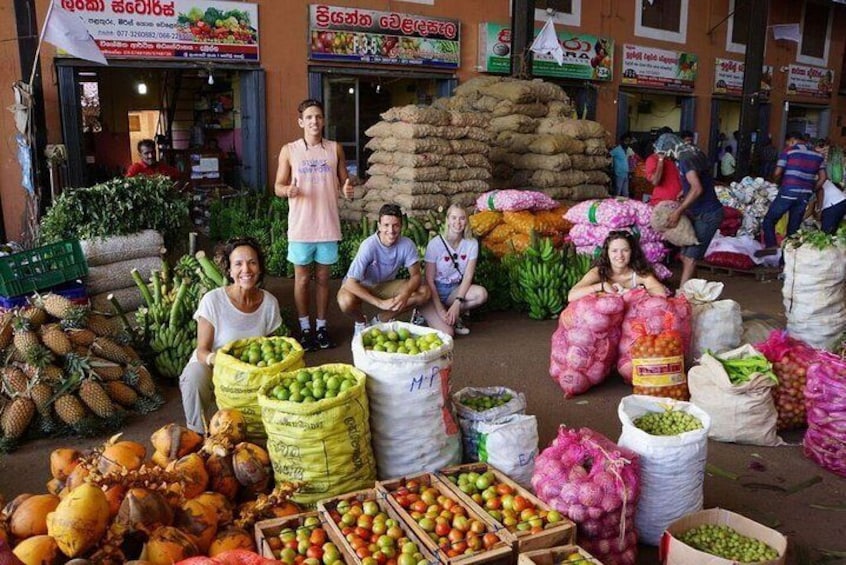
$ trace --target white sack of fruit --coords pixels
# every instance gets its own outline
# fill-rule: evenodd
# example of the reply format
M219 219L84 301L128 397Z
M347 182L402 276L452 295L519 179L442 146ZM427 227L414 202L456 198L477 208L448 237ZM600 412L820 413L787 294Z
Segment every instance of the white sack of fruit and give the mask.
M383 479L436 470L461 462L461 445L458 425L452 411L450 396L450 376L453 360L453 338L431 329L400 322L393 322L374 326L354 337L352 343L354 365L367 375L367 391L370 407L373 446L379 478Z
M479 426L484 422L493 423L516 414L525 414L526 402L524 394L502 386L492 387L465 387L453 395L453 403L456 410L461 431L464 462L474 462L479 461Z

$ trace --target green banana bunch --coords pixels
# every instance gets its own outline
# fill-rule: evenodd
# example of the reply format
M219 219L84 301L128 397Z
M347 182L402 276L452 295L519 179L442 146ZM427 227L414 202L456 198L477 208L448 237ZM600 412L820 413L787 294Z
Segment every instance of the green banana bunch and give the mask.
M511 265L510 271L513 281L511 288L512 298L518 303L526 305L530 317L534 319L546 319L557 316L564 307L565 293L564 282L565 272L563 251L555 249L551 238L538 238L533 232L529 244L522 256Z
M571 246L566 255L563 279L565 288L567 292L584 277L584 276L592 267L594 258L590 255L576 253L574 248Z

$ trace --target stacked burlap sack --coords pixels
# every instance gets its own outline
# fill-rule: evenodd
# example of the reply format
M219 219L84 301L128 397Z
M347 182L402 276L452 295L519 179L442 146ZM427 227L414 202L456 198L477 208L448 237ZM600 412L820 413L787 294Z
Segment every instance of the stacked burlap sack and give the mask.
M538 80L528 81L504 77L485 76L472 79L457 87L453 97L436 101L437 106L463 113L479 113L490 118L489 129L493 137L489 158L493 167L492 187L497 188L528 188L538 190L556 199L581 200L606 196L610 185L608 145L609 135L598 122L576 119L569 98L560 86Z
M569 236L578 253L594 255L598 252L610 232L618 230L628 230L636 235L646 258L659 278L666 279L673 274L661 262L667 257L667 249L662 242L662 234L651 227L652 209L643 202L625 198L607 198L599 200L589 200L578 204L569 209L564 218L573 224Z
M481 238L482 245L492 251L498 258L513 252L521 253L529 246L533 230L538 236L551 237L555 246L560 247L564 242L571 225L563 216L569 208L560 205L543 193L524 190L501 190L484 193L476 201L477 212L469 217L469 222L475 236Z
M137 269L143 280L149 280L151 271L162 267L162 254L164 250L164 241L162 235L154 230L143 230L135 234L88 240L81 240L80 244L89 266L89 274L84 281L94 310L111 311L111 305L107 297L112 293L125 310L135 310L143 303L140 291L132 276L132 270Z
M361 212L372 217L385 202L393 202L400 205L410 216L455 203L465 208L473 205L477 196L488 190L491 177L491 166L487 156L491 139L488 129L488 117L479 113L464 114L431 107L409 105L392 108L381 115L382 120L366 130L365 134L371 138L366 147L374 152L369 157L364 199L357 204ZM349 206L356 207L355 199Z

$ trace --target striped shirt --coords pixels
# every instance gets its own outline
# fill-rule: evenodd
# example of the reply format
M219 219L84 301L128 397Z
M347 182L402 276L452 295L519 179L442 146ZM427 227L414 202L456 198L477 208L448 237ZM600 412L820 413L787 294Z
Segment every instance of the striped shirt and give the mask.
M780 191L780 195L788 199L808 199L814 191L817 175L825 169L824 159L822 155L810 149L804 144L796 144L779 155L777 166L783 169Z

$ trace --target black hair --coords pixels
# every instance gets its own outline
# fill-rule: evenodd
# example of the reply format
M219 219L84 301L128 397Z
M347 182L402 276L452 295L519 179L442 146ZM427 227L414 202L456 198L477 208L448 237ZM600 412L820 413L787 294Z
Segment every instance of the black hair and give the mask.
M804 134L803 134L797 130L795 130L787 133L785 140L794 139L796 139L802 141L804 140Z
M315 99L306 99L301 102L298 106L298 113L301 118L303 113L307 109L311 107L317 107L320 109L321 113L325 113L324 110L323 104L319 101Z
M146 138L141 140L137 144L137 150L140 154L142 147L149 147L155 150L157 145L153 139Z
M732 154L733 153L732 146L728 145L724 148L724 152L730 154Z
M265 271L265 261L262 249L257 241L251 237L237 237L232 238L225 242L222 249L218 252L217 261L223 269L225 278L231 282L230 273L231 266L230 257L236 248L244 246L252 248L256 253L259 265L259 273L258 282L262 283Z
M673 133L673 129L667 126L664 126L659 129L658 129L656 137L658 137L663 134L668 133Z
M612 242L619 239L625 239L629 244L631 252L629 265L639 276L645 276L654 273L646 258L640 246L640 242L639 237L627 230L614 230L609 233L604 242L601 248L601 252L594 262L598 270L601 282L607 282L610 278L612 270L609 254L609 247Z
M683 138L681 139L689 138L693 139L695 136L693 132L689 130L683 130L679 132L679 137Z
M403 217L402 211L399 205L391 203L383 204L379 210L378 216L378 220L381 221L381 217L386 215L389 216L393 216L399 218L401 222Z

